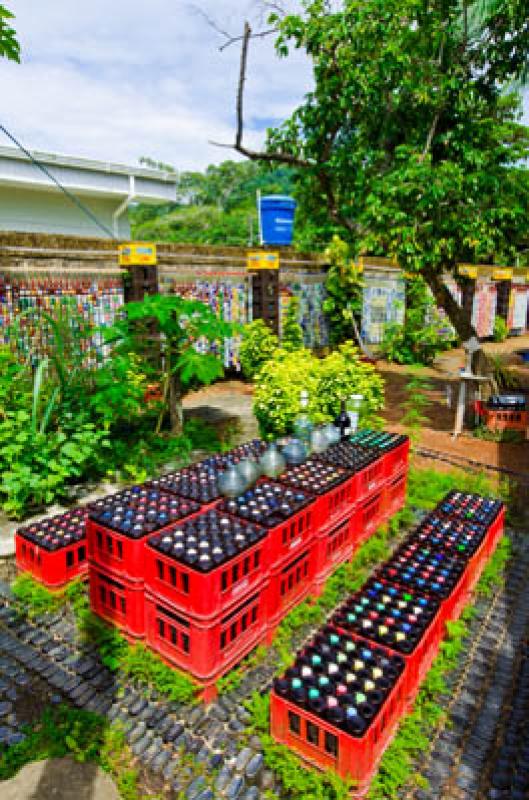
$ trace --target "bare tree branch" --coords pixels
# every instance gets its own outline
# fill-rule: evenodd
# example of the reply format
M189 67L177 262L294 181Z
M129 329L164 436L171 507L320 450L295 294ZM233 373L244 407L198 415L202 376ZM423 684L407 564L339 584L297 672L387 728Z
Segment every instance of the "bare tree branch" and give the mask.
M223 28L206 12L197 5L192 4L190 7L195 13L199 14L214 31L225 39L224 43L220 45L219 50L223 51L232 45L244 41L244 34L240 35L234 35ZM274 27L253 33L251 33L251 38L262 39L278 32L277 27Z

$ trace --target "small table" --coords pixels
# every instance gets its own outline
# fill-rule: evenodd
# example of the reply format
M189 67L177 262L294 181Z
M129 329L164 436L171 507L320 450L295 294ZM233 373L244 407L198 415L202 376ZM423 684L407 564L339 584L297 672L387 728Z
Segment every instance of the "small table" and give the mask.
M476 385L480 391L482 383L490 382L491 378L487 376L477 376L470 372L467 371L459 373L458 377L460 381L456 412L453 435L454 438L460 435L463 429L466 406L467 386Z

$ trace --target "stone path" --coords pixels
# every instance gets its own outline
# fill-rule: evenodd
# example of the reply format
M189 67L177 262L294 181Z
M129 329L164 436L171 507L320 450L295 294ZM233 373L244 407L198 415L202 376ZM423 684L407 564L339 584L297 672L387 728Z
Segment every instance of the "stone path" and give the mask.
M1 784L1 800L120 800L119 792L108 775L92 763L79 763L71 758L65 758L36 762L26 765L14 778Z

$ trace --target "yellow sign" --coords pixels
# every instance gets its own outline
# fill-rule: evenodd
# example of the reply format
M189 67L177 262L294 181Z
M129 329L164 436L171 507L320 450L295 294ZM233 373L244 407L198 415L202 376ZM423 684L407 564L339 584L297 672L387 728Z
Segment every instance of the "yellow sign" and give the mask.
M507 280L512 280L513 274L513 270L510 268L494 268L492 271L492 276L493 280L500 280L498 281Z
M157 252L155 244L147 243L130 243L128 244L119 246L119 262L120 266L147 265L157 265Z
M460 264L457 271L460 276L464 276L469 278L476 279L478 275L478 267L473 265Z
M271 270L275 270L279 269L279 254L277 253L261 251L253 251L248 253L247 258L247 270L262 270L266 269Z

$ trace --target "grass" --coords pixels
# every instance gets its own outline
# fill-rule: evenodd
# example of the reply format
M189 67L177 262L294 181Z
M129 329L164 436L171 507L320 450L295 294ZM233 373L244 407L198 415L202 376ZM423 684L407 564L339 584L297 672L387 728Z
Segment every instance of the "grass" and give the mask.
M24 765L34 761L71 756L78 762L91 762L97 764L112 776L123 800L141 800L146 797L154 797L140 788L138 771L130 766L133 758L122 729L118 724L110 724L102 717L94 713L78 710L62 705L55 708L46 709L38 722L31 728L26 728L26 740L0 752L0 781L11 779Z
M16 579L12 587L16 597L19 611L31 618L38 618L40 615L70 608L75 616L80 637L97 648L102 663L109 669L146 686L152 686L170 701L185 703L196 703L197 687L186 674L166 665L156 654L141 644L132 645L114 628L108 625L90 611L86 585L81 581L72 582L61 593L51 593L27 575L22 575Z

